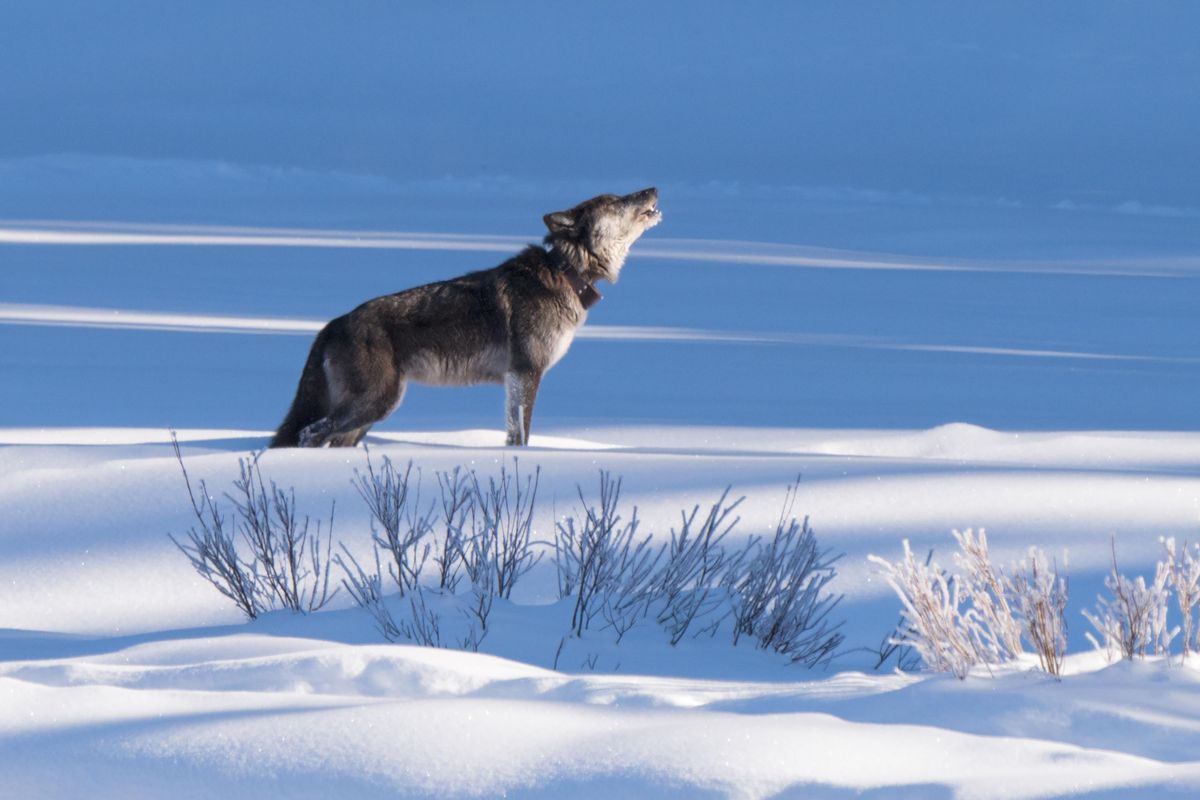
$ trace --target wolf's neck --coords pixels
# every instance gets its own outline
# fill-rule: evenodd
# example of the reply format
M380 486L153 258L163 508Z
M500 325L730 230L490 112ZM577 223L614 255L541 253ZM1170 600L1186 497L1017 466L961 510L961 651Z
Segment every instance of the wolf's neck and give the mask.
M622 267L629 251L628 244L616 244L600 252L593 251L577 243L569 241L553 241L550 247L551 257L561 268L575 272L590 282L603 278L614 282Z

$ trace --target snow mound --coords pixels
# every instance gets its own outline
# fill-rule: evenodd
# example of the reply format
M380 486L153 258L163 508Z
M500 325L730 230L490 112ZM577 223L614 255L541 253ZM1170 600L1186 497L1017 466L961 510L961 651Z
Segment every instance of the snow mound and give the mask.
M1200 464L1200 442L1193 434L1169 432L1001 432L966 423L951 423L920 431L865 431L843 438L811 441L802 447L803 451L830 455L988 463L1028 464L1103 468L1136 465L1157 465L1164 468L1195 467Z
M93 657L4 664L1 674L0 763L10 787L24 796L57 797L172 793L182 797L253 791L270 796L424 796L609 797L613 796L834 797L877 791L880 796L1027 798L1101 792L1193 792L1200 788L1200 766L1192 759L1199 745L1197 672L1157 663L1126 665L1068 677L1061 683L1021 671L966 680L849 673L818 681L771 683L559 674L484 655L398 646L353 646L265 636L235 635L180 642L155 642ZM53 730L57 745L48 751L41 742ZM1148 703L1146 684L1161 687Z
M542 677L554 673L492 656L430 648L395 646L338 646L325 642L253 636L229 638L149 643L106 656L0 665L0 675L47 686L109 686L133 689L166 689L220 692L291 692L325 695L373 696L410 699L469 694L495 682ZM237 656L248 649L280 651L269 655Z

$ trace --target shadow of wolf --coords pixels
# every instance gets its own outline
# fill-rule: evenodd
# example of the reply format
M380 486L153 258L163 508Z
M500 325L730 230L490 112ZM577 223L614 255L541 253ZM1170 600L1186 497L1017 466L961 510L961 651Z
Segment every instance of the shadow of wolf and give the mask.
M408 382L445 386L503 382L506 390L506 444L525 445L529 440L532 413L543 374L566 354L577 330L586 320L587 310L602 298L594 283L602 279L615 283L633 242L661 220L656 189L651 188L623 196L600 195L565 211L549 213L543 219L549 231L542 246L532 245L497 267L375 298L327 324L316 337L301 376L295 398L270 447L355 446L375 423L387 417L401 404Z

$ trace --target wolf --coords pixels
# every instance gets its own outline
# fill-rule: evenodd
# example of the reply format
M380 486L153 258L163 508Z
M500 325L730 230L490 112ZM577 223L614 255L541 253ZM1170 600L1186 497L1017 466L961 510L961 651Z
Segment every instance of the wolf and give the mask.
M371 427L399 407L409 382L441 386L504 383L506 398L506 445L528 445L534 404L543 375L566 353L589 308L602 298L595 285L600 279L615 284L633 242L662 219L656 188L650 188L622 196L605 194L542 217L548 231L541 245L531 245L497 267L375 298L328 323L316 336L302 372L294 401L269 446L274 447L356 446Z

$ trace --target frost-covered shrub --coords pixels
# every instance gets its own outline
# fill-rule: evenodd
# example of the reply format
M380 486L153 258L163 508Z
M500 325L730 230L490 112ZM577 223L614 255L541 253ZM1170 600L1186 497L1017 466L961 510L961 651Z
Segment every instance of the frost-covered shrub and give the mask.
M655 589L660 609L656 620L666 628L672 646L677 644L698 620L704 620L703 630L714 632L729 609L725 575L733 563L733 556L721 544L741 518L728 519L745 498L729 501L730 488L726 488L701 519L697 520L700 505L694 506L690 513L682 511L679 530L672 528Z
M429 607L424 590L419 586L407 596L410 613L409 617L400 621L397 628L403 637L419 645L427 647L442 647L441 616L437 611Z
M536 552L532 538L532 522L540 475L540 466L522 485L518 461L514 458L514 467L511 473L502 465L498 479L489 477L486 486L471 472L472 504L470 508L470 533L462 543L460 554L464 570L473 586L501 598L508 599L516 583L541 560L543 554Z
M1038 548L1030 548L1027 558L1011 566L1008 572L992 562L985 531L952 531L959 548L954 560L962 574L948 574L931 563L932 552L922 565L916 562L906 541L904 558L895 565L873 555L870 560L882 567L883 574L904 603L901 622L887 644L892 647L910 646L918 652L926 666L963 677L973 663L995 663L1014 659L1023 652L1023 640L1031 646L1042 668L1051 675L1059 676L1066 647L1067 580ZM894 652L879 647L880 665Z
M1050 561L1040 549L1031 547L1026 558L1014 566L1011 577L1004 578L1004 585L1021 625L1022 633L1038 657L1041 669L1058 678L1066 652L1067 640L1066 608L1068 600L1068 579L1059 574L1058 565Z
M366 471L355 470L352 483L369 510L374 571L365 570L344 544L335 560L343 572L342 584L355 603L370 614L378 631L388 641L423 638L432 641L432 637L421 634L437 631L436 619L429 626L419 613L425 609L424 598L409 598L413 621L396 620L384 599L394 589L400 598L420 592L420 577L432 546L427 540L433 529L434 512L432 506L422 512L420 504L420 471L414 478L412 461L401 472L386 455L377 471L368 449ZM380 553L387 554L387 570L383 566ZM390 579L385 589L385 572Z
M579 637L599 614L616 633L618 641L644 616L655 594L656 568L664 548L651 546L652 536L637 537L638 522L636 506L626 521L619 510L621 482L602 469L600 476L598 505L592 505L585 498L582 488L576 487L580 503L579 518L573 515L556 524L554 551L560 597L573 599L571 625L573 634Z
M981 655L986 661L995 662L1011 660L1021 654L1021 629L1009 604L1010 587L1002 570L992 564L985 530L981 528L976 535L971 528L961 532L954 530L952 534L959 546L959 552L954 555L954 561L962 573L957 579L965 600L979 615L981 623L976 629L980 638Z
M906 623L906 619L902 614L892 631L885 633L875 648L864 648L877 658L872 668L877 671L884 668L890 659L894 658L895 662L894 668L901 672L915 671L920 668L921 662L920 655L911 644L913 633Z
M773 650L809 667L825 663L845 638L837 631L841 623L831 624L828 616L843 598L825 590L836 574L834 564L842 557L820 549L808 519L798 520L793 513L799 486L798 481L789 487L773 536L763 540L755 538L749 542L745 554L734 559L725 581L732 591L733 644L743 635L752 637L760 648Z
M1161 539L1166 557L1164 564L1168 575L1168 585L1175 593L1182 620L1180 628L1182 643L1182 657L1186 660L1194 648L1200 649L1200 630L1194 620L1195 611L1200 602L1200 545L1193 545L1190 549L1186 541L1178 548L1174 538Z
M489 617L493 606L494 596L478 587L472 587L468 602L462 611L467 623L467 631L459 642L462 648L476 653L489 631Z
M370 614L380 635L389 642L405 640L424 646L436 647L457 646L464 650L477 651L488 631L488 619L494 599L492 595L477 591L458 596L435 589L429 589L419 584L402 597L395 595L400 602L395 615L384 595L382 572L376 549L376 563L374 572L365 571L348 553L336 559L346 573L343 582L354 602ZM465 631L458 639L447 640L443 630L443 614L439 607L456 609L465 622Z
M355 603L370 614L378 631L388 641L395 641L402 636L401 630L384 602L383 571L380 561L378 548L374 548L375 570L368 573L342 544L343 552L335 557L335 561L343 571L344 575L342 583Z
M440 492L443 536L432 559L437 569L437 595L451 599L464 576L471 585L469 599L457 604L467 623L467 631L458 642L464 649L477 650L488 631L488 620L495 597L507 597L518 579L539 561L530 533L539 472L521 484L516 458L512 474L502 467L499 480L489 479L486 488L473 471L468 476L459 469L437 475ZM343 584L356 603L371 614L381 634L391 642L403 638L428 646L443 646L441 614L431 606L420 578L433 546L426 540L436 528L437 513L433 504L426 508L420 506L420 471L413 475L411 462L401 474L386 457L378 473L368 457L367 473L356 473L354 484L371 511L375 572L366 571L344 546L336 561L344 572ZM387 571L401 598L408 598L408 613L397 619L386 605L380 550L392 556Z
M902 613L892 630L884 634L876 648L865 648L877 658L873 668L880 671L893 657L895 661L895 669L902 672L917 671L921 665L920 655L911 644L911 640L915 633L907 625L905 613ZM927 553L923 563L928 567L932 562L934 551L931 547Z
M709 507L682 511L668 542L656 544L652 535L639 533L638 509L620 510L621 480L601 470L598 495L593 503L578 486L579 510L557 524L553 542L534 542L532 525L541 470L522 478L517 461L486 481L460 468L436 474L441 502L421 503L421 472L410 462L401 470L386 456L378 463L368 452L365 469L355 471L352 484L370 512L371 555L361 563L344 543L331 560L329 541L296 512L295 494L263 479L257 460L243 461L232 495L233 517L224 516L202 482L197 493L183 470L197 524L178 545L198 570L251 618L276 606L313 611L329 601L329 564L342 570L341 584L355 604L367 611L383 639L477 650L487 634L495 598L509 599L514 587L541 559L540 545L552 544L561 597L572 599L571 636L579 637L602 621L619 643L627 632L647 618L661 625L673 646L686 636L715 635L729 619L734 646L744 637L808 667L824 663L844 639L828 618L840 600L827 591L838 557L821 550L807 521L793 515L798 485L790 486L774 533L729 548L726 538L741 519L734 514L745 498L731 500L729 487Z
M470 479L458 466L451 472L440 472L436 474L439 487L442 513L442 539L432 558L438 571L438 587L444 591L455 592L462 576L463 558L463 538L464 526L473 508L474 496Z
M908 635L901 643L913 647L927 666L937 671L950 672L960 679L965 678L972 666L983 661L978 644L986 638L980 634L980 616L972 609L963 607L965 600L958 581L943 570L934 562L921 562L916 559L906 538L903 542L903 557L894 563L874 555L868 557L879 569L881 574L899 597L903 605L902 616Z
M1170 570L1166 564L1158 563L1153 583L1148 584L1142 575L1133 580L1119 573L1113 540L1112 569L1103 582L1110 593L1109 597L1098 596L1094 612L1083 610L1083 614L1102 638L1098 641L1091 633L1085 634L1095 647L1105 651L1109 659L1143 657L1148 654L1163 655L1169 653L1170 642L1180 629L1168 627L1169 581Z
M572 598L572 635L579 636L600 616L620 640L636 623L650 615L663 626L672 645L687 635L714 634L729 619L735 646L744 635L754 640L757 646L787 655L792 661L812 666L825 662L844 639L827 617L841 599L826 592L837 558L818 548L813 530L793 514L798 485L790 486L773 537L752 537L738 549L726 546L726 538L740 520L732 515L744 499L730 500L728 487L701 517L700 505L681 513L681 521L668 543L655 546L650 535L639 536L636 507L627 519L619 509L621 481L601 471L598 503L590 504L579 487L580 510L558 522L554 545L560 597Z
M239 459L239 478L233 482L233 491L224 495L234 508L231 517L223 515L204 481L199 481L198 491L194 491L176 439L171 439L197 523L185 533L183 541L170 537L200 575L231 600L250 619L270 610L287 609L303 614L319 610L334 596L329 592L330 538L321 539L321 523L310 524L309 516L299 517L294 492L264 481L257 454L249 459ZM332 506L327 531L332 534L333 514Z
M366 473L355 470L353 484L370 511L372 539L375 545L390 556L389 571L402 596L417 586L422 569L431 552L431 544L426 540L433 529L434 511L432 505L423 510L420 501L420 473L418 469L415 482L411 480L413 468L411 460L401 473L385 455L380 470L376 470L368 450Z

